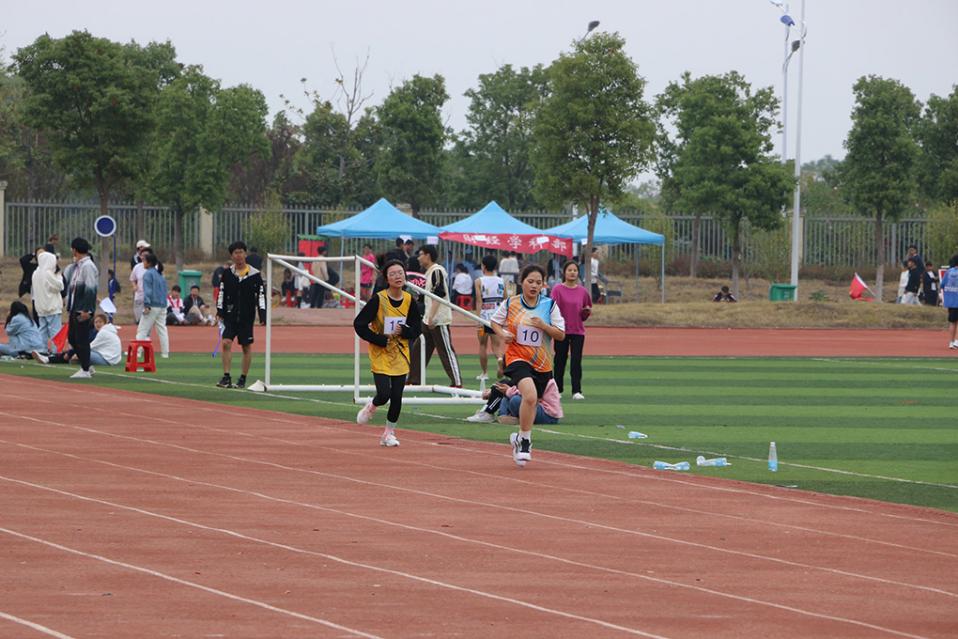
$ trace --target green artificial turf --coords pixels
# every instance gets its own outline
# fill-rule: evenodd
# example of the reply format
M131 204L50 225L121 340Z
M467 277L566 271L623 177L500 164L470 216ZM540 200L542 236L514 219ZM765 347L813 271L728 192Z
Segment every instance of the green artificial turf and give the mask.
M564 401L565 418L559 426L536 427L535 448L606 458L647 466L655 460L692 462L692 473L912 504L958 511L958 359L693 358L586 357L583 401ZM220 362L205 354L175 354L171 360L160 360L158 373L125 374L120 367L99 370L93 385L352 421L358 409L346 393L284 393L287 397L218 389L214 385L221 375ZM476 409L472 406L406 405L399 427L504 443L503 456L509 456L505 442L513 427L494 424L469 424L462 420ZM275 354L272 382L290 384L351 383L353 366L351 356ZM0 372L63 381L76 369L7 361L0 363ZM733 466L725 468L696 468L695 456L726 456ZM767 469L768 442L775 440L781 467L776 474ZM476 357L462 357L463 376L470 381L479 370ZM263 377L263 356L256 356L250 381ZM437 361L430 368L431 382L445 382ZM629 440L630 430L647 434L647 439ZM372 383L364 357L362 372L364 383Z

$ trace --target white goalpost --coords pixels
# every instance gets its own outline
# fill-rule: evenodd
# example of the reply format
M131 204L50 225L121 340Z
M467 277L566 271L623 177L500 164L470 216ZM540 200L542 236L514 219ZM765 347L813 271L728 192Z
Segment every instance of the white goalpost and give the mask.
M372 397L360 395L365 392L375 392L375 385L361 383L361 362L365 349L361 348L359 335L353 335L353 380L351 384L291 384L273 383L272 358L272 303L267 305L265 351L265 380L258 380L247 389L257 392L351 392L355 404L366 404ZM360 291L360 271L363 264L378 270L377 265L357 255L338 257L310 257L267 254L265 268L265 286L271 299L272 292L272 271L274 265L289 269L292 273L304 276L311 281L354 302L354 317L364 304L357 296L325 281L300 267L295 263L314 262L335 262L354 261L354 291ZM476 390L426 383L425 348L420 348L421 384L406 387L405 392L414 395L404 395L402 404L439 404L472 405L484 403L481 397L483 388ZM447 301L407 281L406 289L425 295L473 321L488 326L488 322L478 316ZM418 396L414 393L432 393L434 396Z

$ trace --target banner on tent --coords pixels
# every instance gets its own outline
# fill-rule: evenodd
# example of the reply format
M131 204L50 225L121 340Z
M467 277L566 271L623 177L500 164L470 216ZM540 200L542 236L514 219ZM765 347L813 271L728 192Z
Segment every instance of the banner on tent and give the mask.
M440 238L486 248L511 251L530 254L545 250L556 254L560 254L571 258L573 254L573 243L571 239L538 234L484 233L485 234L444 232L440 234Z

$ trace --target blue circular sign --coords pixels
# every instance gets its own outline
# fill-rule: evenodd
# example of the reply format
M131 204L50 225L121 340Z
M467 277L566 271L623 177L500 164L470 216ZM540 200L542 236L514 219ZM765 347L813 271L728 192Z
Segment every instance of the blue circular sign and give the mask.
M117 226L115 219L108 215L104 215L97 217L94 223L94 229L97 234L102 237L110 237L116 232Z

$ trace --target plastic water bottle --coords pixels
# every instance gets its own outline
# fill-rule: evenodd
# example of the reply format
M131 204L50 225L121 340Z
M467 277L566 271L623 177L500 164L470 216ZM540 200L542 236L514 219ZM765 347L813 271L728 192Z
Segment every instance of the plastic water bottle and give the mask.
M648 437L649 436L645 434L637 431L630 431L628 434L628 438L631 439L643 439Z
M772 441L769 448L768 463L768 469L772 472L777 472L778 468L778 461L776 443Z
M690 469L690 464L686 461L679 462L674 464L662 461L655 461L653 464L653 468L657 470L671 470L686 471Z
M698 466L715 467L724 467L732 465L728 462L726 457L722 457L707 459L701 455L697 457L696 462Z

